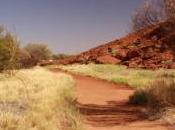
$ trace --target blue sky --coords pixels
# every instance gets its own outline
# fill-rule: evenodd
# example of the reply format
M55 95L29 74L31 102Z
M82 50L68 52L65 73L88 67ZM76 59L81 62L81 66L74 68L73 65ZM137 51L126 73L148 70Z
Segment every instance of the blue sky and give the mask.
M60 53L65 53L74 54L88 49L104 43L118 38L129 32L130 28L130 19L132 13L143 0L0 0L0 23L6 26L8 30L14 32L19 38L20 36L22 47L26 44L31 42L38 43L43 43L48 44L51 49L55 52Z

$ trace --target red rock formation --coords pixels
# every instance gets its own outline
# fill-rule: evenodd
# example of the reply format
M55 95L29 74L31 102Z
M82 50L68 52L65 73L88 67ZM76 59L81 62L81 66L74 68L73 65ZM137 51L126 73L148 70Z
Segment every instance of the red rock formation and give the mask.
M68 58L64 60L58 62L58 63L65 64L71 64L76 63L85 64L93 62L96 63L107 64L105 63L127 65L128 67L137 68L137 67L142 68L152 69L161 68L175 68L175 30L169 29L170 28L171 28L169 24L165 23L160 24L152 27L148 27L141 30L135 33L132 33L123 38L108 43L89 50L89 51L84 52L76 56Z

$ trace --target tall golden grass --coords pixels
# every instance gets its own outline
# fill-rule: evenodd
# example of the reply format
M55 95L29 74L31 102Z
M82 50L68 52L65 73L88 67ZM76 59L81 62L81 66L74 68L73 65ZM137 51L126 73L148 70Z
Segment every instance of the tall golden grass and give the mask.
M130 97L130 101L133 103L140 104L146 104L148 107L156 110L161 109L167 107L175 107L175 79L171 78L158 78L158 79L151 83L146 87L142 89L138 89L134 94L134 95Z
M4 74L0 74L0 130L79 130L81 126L81 122L80 119L79 114L75 107L73 91L74 83L73 79L69 76L64 74L54 74L44 69L40 68L35 68L31 70L22 70L18 72L13 76L7 76Z

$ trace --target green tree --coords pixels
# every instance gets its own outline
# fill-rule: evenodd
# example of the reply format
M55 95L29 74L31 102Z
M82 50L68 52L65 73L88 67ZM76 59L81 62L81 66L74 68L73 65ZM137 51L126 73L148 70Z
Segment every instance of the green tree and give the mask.
M31 64L35 65L43 60L47 60L50 59L52 54L50 50L47 45L44 44L30 43L25 47L25 49L28 53L29 51L29 53L31 57Z
M7 70L16 69L18 67L19 55L19 43L15 37L10 33L9 32L5 32L3 28L1 26L0 29L0 71Z
M53 60L60 60L70 57L72 55L64 54L53 54L52 57Z
M19 57L20 67L23 68L27 68L32 66L31 61L32 59L30 53L24 49L20 49Z

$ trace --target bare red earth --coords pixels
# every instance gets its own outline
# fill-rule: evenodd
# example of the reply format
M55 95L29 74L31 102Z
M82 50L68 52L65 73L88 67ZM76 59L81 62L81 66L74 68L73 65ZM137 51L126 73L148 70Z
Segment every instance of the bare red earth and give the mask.
M175 128L171 128L159 121L149 121L146 117L146 116L144 112L145 109L143 107L139 106L128 105L127 103L129 96L133 94L134 90L126 86L121 85L117 85L109 82L89 77L77 75L73 75L73 79L74 78L76 82L76 86L75 90L77 98L78 103L78 107L84 119L84 125L86 129L84 130L170 130L168 129L174 130ZM53 70L54 72L59 71L57 70Z

